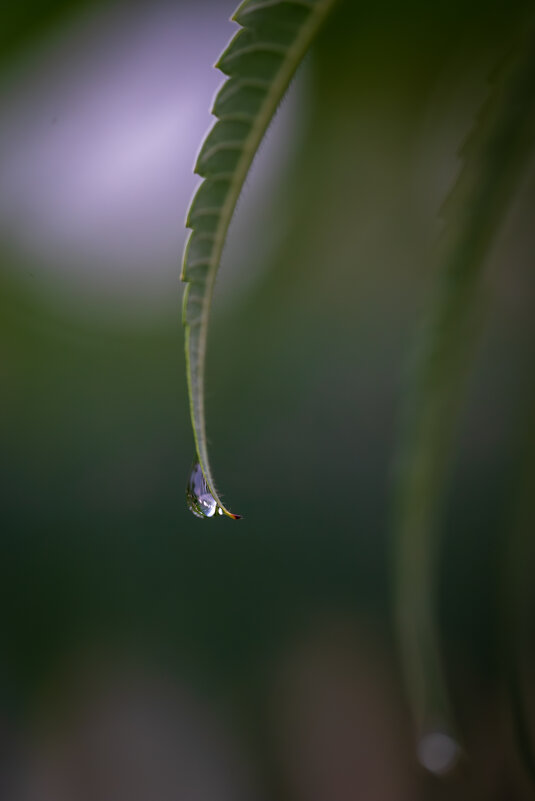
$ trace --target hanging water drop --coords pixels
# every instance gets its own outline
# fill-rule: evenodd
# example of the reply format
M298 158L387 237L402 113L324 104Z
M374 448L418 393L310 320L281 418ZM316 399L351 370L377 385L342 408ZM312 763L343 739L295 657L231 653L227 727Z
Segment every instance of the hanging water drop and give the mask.
M417 751L419 760L422 766L429 771L438 775L444 775L452 770L455 766L461 754L461 750L458 743L447 733L440 731L431 731L423 735L419 742Z
M215 498L210 490L201 468L199 461L194 461L186 489L186 499L188 508L197 518L210 518L216 515L220 516L225 515L234 520L241 519L241 515L233 514L223 506L219 500Z
M217 512L222 515L222 511L213 497L208 487L200 466L197 461L193 466L186 490L186 499L189 510L198 518L208 518L213 517Z

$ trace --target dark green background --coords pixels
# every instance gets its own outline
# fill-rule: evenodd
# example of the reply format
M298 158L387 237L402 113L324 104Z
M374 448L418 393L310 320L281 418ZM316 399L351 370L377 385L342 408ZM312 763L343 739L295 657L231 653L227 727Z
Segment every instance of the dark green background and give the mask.
M193 452L186 400L177 257L176 314L155 313L152 323L104 322L51 303L16 278L20 264L0 241L1 414L3 656L0 665L0 699L5 702L8 730L22 730L75 652L96 653L109 646L187 678L202 696L229 696L270 786L283 795L284 768L275 767L278 737L263 720L276 663L316 625L336 632L337 621L371 631L402 704L390 620L390 489L405 365L417 322L430 296L439 206L457 171L456 153L486 95L485 79L504 55L529 4L497 3L344 3L334 15L310 59L310 104L305 141L274 194L266 197L266 218L285 229L283 240L252 290L215 311L209 342L207 415L214 471L231 509L245 515L242 522L196 520L185 509L184 490ZM490 736L482 709L501 702L503 692L504 558L515 524L518 491L533 398L534 328L533 224L534 176L531 170L497 239L481 295L481 337L465 400L442 517L443 550L440 566L441 615L450 680L460 720L482 756L473 776L446 790L434 787L437 797L511 798L521 791L514 757L495 768L493 755L510 736L497 725ZM74 18L83 4L26 2L3 10L1 68L28 52L67 17ZM255 269L272 234L263 228L255 232L249 267ZM415 772L413 797L430 797L431 790ZM206 3L206 14L220 14L217 3ZM186 209L176 209L179 226Z

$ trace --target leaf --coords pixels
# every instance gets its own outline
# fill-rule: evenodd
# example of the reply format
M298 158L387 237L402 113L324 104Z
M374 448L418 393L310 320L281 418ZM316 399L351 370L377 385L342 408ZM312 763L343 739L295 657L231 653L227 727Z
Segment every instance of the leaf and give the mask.
M234 519L238 517L225 508L217 494L209 464L205 427L204 380L207 336L213 288L229 225L244 182L260 143L293 76L335 0L245 0L232 17L243 27L234 37L216 65L228 78L217 95L212 112L218 119L204 142L194 170L204 178L190 206L186 224L192 230L186 246L181 279L187 283L183 305L187 377L191 419L198 459L209 490L224 514Z
M535 529L535 508L533 502L535 495L535 462L533 458L535 451L535 377L532 372L526 379L524 408L517 409L516 432L516 457L517 467L511 471L509 482L511 489L511 503L510 522L504 531L501 556L500 617L500 647L501 661L509 691L512 730L517 749L531 783L535 785L535 754L531 707L532 660L531 651L533 623L533 566L535 562L535 542L532 534Z
M480 284L487 257L532 155L535 142L535 107L532 99L535 82L535 45L532 31L523 36L515 53L494 77L492 92L462 152L464 161L458 181L444 208L445 225L436 291L418 340L414 366L409 383L398 460L394 530L396 545L396 608L400 643L410 698L420 735L433 728L452 732L453 726L440 655L440 647L435 608L438 509L442 499L455 424L468 362L477 341Z

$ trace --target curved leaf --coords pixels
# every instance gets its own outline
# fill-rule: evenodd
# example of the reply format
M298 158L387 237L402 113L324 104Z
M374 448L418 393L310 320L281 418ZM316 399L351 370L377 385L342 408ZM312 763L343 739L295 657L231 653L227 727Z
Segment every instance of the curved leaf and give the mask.
M236 518L222 503L216 492L209 464L205 427L204 394L204 375L208 321L214 284L229 225L246 176L266 130L296 70L335 0L245 0L232 17L242 26L216 65L228 78L216 97L212 112L218 119L204 142L194 170L204 178L191 204L186 224L192 231L187 242L181 278L187 283L183 305L187 375L191 417L198 459L208 488L220 509L229 517Z
M400 643L409 693L420 736L437 729L452 734L453 725L440 656L440 641L436 621L435 601L438 509L444 488L455 425L467 365L477 339L478 298L483 269L497 233L528 165L535 143L535 106L532 99L535 82L535 56L534 37L532 31L525 34L514 59L510 59L494 77L493 90L462 152L464 163L457 183L444 208L446 225L436 293L419 338L411 387L407 398L398 469L395 529L396 545L396 606Z
M527 777L535 786L535 733L531 714L530 691L532 668L531 651L534 601L533 568L535 561L535 542L533 536L535 529L535 508L533 502L535 495L535 383L532 371L526 378L528 384L524 409L519 407L516 425L516 460L518 467L510 472L511 502L510 524L505 529L502 543L499 630L502 669L509 689L509 701L513 734L518 753L523 762Z

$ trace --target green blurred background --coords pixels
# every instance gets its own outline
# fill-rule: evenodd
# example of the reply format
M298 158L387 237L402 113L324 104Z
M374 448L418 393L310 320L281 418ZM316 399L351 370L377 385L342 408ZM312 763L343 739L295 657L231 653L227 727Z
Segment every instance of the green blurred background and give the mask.
M307 799L524 798L531 793L513 744L504 672L505 563L515 529L532 530L531 503L519 519L518 498L532 418L535 344L533 250L534 173L531 169L496 241L481 295L481 336L464 404L441 526L440 613L452 698L471 759L463 774L439 781L418 770L391 623L391 487L404 374L416 324L430 298L440 207L459 170L457 152L488 92L487 78L509 49L529 7L521 2L341 3L283 104L243 193L219 276L209 340L207 416L214 471L230 507L246 517L239 523L197 520L187 511L183 494L193 455L185 386L179 269L195 154L210 123L210 101L222 78L211 66L235 29L228 21L234 2L81 3L26 0L1 11L0 228L2 528L3 645L0 654L0 742L4 743L3 773L6 799L284 798ZM532 609L528 574L525 609Z

